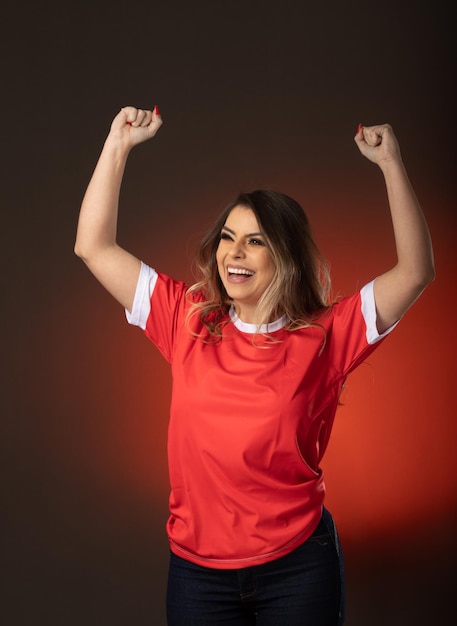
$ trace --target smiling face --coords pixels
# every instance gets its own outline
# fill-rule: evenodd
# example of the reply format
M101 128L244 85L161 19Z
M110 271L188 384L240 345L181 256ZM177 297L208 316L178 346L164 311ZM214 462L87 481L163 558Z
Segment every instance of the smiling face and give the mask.
M221 231L221 237L216 254L216 259L220 277L227 293L232 300L237 314L241 320L247 323L258 323L255 311L259 300L273 279L275 272L275 266L264 236L261 232L254 212L249 208L239 205L232 209Z

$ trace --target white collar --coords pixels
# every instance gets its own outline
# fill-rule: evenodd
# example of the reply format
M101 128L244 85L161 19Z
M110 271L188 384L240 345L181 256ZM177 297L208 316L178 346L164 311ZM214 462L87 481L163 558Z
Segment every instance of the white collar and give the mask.
M261 324L260 327L255 324L243 322L237 315L233 306L231 306L229 310L230 319L237 329L242 332L251 334L260 333L264 334L274 332L279 330L286 326L288 320L286 315L284 315L279 319L267 324Z

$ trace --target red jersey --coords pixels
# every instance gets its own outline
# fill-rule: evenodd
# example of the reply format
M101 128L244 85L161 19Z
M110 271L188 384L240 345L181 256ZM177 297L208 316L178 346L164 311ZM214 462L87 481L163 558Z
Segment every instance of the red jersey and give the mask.
M231 310L220 342L207 344L193 336L185 324L189 303L186 297L187 286L143 265L132 312L127 314L129 321L140 326L171 365L173 382L168 439L168 451L171 488L170 515L167 526L171 550L185 559L207 567L230 569L265 563L289 553L311 535L320 520L325 488L320 462L327 446L342 386L348 374L372 352L384 336L378 335L375 324L376 316L372 282L357 293L336 303L319 321L320 326L288 331L284 327L288 320L282 319L264 328L276 341L272 342L259 335L252 341L257 326L243 323ZM198 333L204 329L197 315L192 318L191 328Z

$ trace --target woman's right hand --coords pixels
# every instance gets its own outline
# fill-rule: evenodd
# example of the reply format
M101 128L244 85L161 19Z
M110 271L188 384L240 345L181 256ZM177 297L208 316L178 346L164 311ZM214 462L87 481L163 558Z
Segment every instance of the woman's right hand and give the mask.
M157 106L152 110L139 109L132 106L128 106L122 108L111 124L111 128L108 139L121 142L122 145L129 149L140 143L152 138L157 132L162 124L162 119Z

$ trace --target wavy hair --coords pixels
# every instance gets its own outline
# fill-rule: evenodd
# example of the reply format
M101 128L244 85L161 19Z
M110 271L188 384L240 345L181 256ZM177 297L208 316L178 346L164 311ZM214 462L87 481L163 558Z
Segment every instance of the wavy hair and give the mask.
M274 277L259 301L257 307L259 326L285 315L289 321L286 328L292 330L313 325L328 307L331 286L329 269L312 236L309 222L304 211L298 202L286 195L272 190L261 189L239 195L217 218L213 227L202 240L195 260L201 279L188 289L188 297L200 291L204 298L200 301L192 301L187 320L197 314L208 331L209 337L213 341L221 338L223 326L227 321L227 313L232 302L224 287L217 268L216 255L222 228L233 208L240 206L253 210L275 265Z

